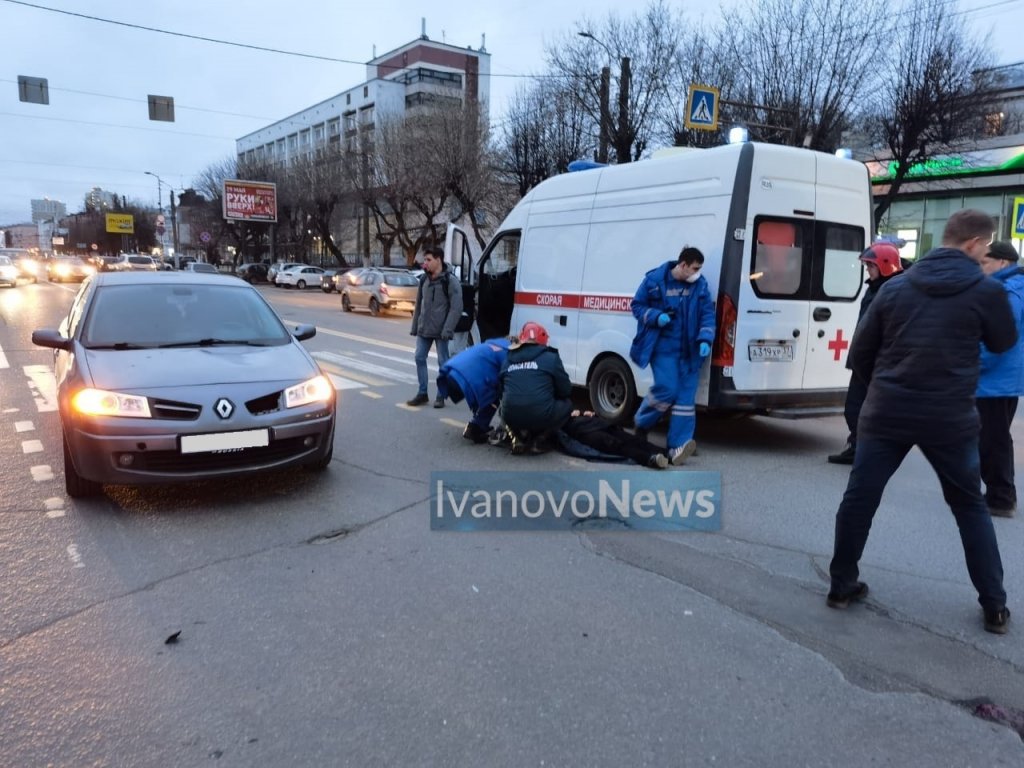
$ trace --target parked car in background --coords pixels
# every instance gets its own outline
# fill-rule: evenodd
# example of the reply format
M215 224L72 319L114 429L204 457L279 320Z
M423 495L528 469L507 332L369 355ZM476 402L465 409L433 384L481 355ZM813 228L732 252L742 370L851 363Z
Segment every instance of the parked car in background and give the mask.
M251 284L259 282L267 282L268 276L269 265L262 263L242 263L236 269L236 275L247 282Z
M324 271L322 268L308 265L299 265L280 272L275 276L275 284L287 288L294 287L301 290L311 285L319 285L321 282L321 277Z
M194 261L181 268L185 271L201 273L220 274L220 271L214 265L204 262Z
M356 308L367 308L372 315L377 316L383 311L414 311L417 298L419 281L406 270L386 268L367 268L362 270L350 281L346 280L341 289L341 303L343 311L349 312Z
M58 256L49 261L47 265L47 277L50 282L65 282L72 281L81 282L96 272L96 268L77 257Z
M276 277L279 272L298 266L302 266L302 264L297 262L277 262L269 267L267 275L268 282L272 284L276 284Z
M65 483L68 496L81 497L101 493L103 484L134 485L190 482L302 466L319 471L329 465L333 451L336 399L334 386L300 342L316 335L315 325L285 325L255 287L212 275L179 271L168 275L140 272L103 273L94 277L90 290L81 293L60 328L33 331L32 343L53 350L58 409L62 428Z
M157 271L157 263L152 257L139 254L121 254L113 264L108 268L112 271Z

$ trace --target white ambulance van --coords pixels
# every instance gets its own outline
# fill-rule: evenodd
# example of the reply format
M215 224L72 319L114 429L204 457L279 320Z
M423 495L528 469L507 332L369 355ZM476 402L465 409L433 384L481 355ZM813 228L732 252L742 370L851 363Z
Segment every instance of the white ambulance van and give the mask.
M637 326L629 305L646 272L677 256L685 245L698 247L706 257L703 273L716 300L717 333L712 355L702 372L696 403L709 409L791 417L840 413L850 375L844 365L856 322L864 276L859 258L873 231L868 171L862 163L800 148L745 143L563 174L540 183L515 206L477 260L472 260L469 237L457 227L449 227L447 258L465 274L473 273L477 288L477 337L482 339L516 332L527 320L542 323L574 384L588 388L595 412L618 423L628 423L652 382L651 369L638 369L628 357Z

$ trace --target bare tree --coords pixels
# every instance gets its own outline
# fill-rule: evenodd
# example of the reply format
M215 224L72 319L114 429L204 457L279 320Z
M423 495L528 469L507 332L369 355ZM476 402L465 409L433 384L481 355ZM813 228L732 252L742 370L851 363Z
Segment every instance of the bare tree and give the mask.
M580 29L557 40L547 50L548 63L553 73L563 76L598 133L603 119L616 162L623 163L640 158L650 146L670 85L665 73L670 73L683 30L682 17L664 0L653 0L646 10L624 20L614 13L600 24L584 18ZM601 81L593 75L600 71L603 61L611 68L615 98L601 99Z
M866 120L867 133L886 149L891 170L889 188L876 205L875 221L881 220L914 167L965 142L971 143L986 132L986 118L995 110L994 89L997 83L991 68L991 54L983 41L974 38L954 16L946 0L920 0L910 3L901 15L898 34L892 34L889 55L880 61L885 73L876 97L877 109L869 111Z
M888 22L892 7L884 0L748 0L747 4L725 12L723 22L736 42L736 58L744 64L724 99L741 104L729 106L727 116L747 124L752 136L765 141L802 146L831 152L840 144L842 132L851 125L858 102L873 82L881 39L878 34Z
M428 244L444 241L445 224L442 215L449 199L442 178L432 177L429 159L425 150L425 142L446 140L431 133L429 121L422 120L420 114L413 113L405 117L379 118L374 137L365 133L361 138L358 155L342 165L348 175L348 182L373 216L381 243L394 242L402 248L407 264L412 264L417 253Z
M596 145L590 129L592 121L575 96L558 78L542 77L532 86L520 88L513 98L504 122L504 127L496 152L497 167L501 174L513 181L520 197L546 178L567 171L569 163L596 153Z
M355 190L351 184L354 174L346 165L356 162L354 157L343 152L338 144L330 144L300 158L289 166L288 173L295 195L297 208L305 215L304 226L307 233L315 233L340 265L346 265L342 252L335 240L333 226L340 204L355 197Z

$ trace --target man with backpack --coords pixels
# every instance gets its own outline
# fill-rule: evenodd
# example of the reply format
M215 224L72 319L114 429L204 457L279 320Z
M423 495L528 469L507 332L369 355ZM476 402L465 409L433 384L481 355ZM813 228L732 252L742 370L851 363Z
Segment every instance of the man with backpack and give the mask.
M436 344L438 365L443 366L449 359L449 342L452 338L462 313L462 297L461 284L444 262L444 252L442 248L435 246L426 250L423 261L424 274L420 280L410 334L416 337L415 358L418 382L418 393L405 404L412 406L424 405L429 401L427 357L432 344ZM444 397L440 395L434 401L434 408L444 407Z

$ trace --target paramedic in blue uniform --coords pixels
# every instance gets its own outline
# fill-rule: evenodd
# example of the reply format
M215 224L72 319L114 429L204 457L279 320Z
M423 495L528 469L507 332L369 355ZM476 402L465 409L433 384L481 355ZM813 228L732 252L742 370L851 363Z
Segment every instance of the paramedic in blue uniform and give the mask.
M631 308L639 326L630 351L631 358L640 368L651 365L654 383L634 417L635 426L641 434L651 429L665 412L670 415L667 443L670 459L674 465L683 464L695 451L695 398L701 365L710 354L715 332L715 307L707 281L700 273L705 259L700 250L688 246L683 248L676 260L667 262L648 272L633 299Z
M455 404L465 399L474 416L464 430L463 437L478 444L486 442L492 420L498 408L499 384L500 371L507 357L510 343L518 340L515 336L490 339L466 349L453 356L440 367L437 379L438 397L451 399Z

